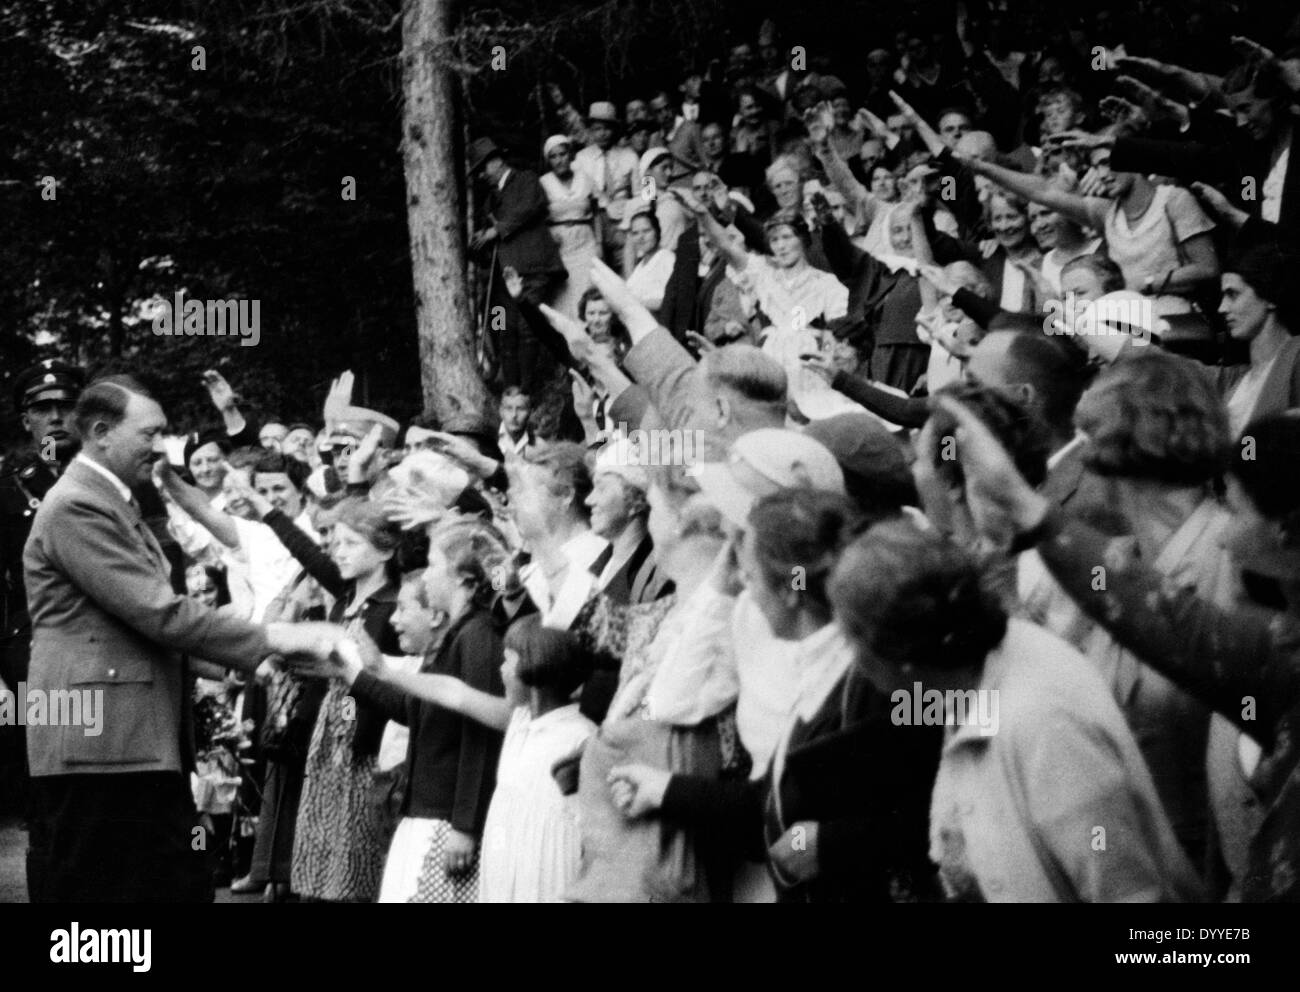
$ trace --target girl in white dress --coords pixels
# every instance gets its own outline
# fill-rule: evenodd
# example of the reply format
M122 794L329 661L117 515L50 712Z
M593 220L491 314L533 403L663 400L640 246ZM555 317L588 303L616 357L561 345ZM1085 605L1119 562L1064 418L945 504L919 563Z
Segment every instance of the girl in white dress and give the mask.
M508 698L515 705L506 734L482 842L480 902L559 902L576 874L582 852L576 814L576 796L564 797L551 771L557 763L576 754L596 727L569 698L590 674L590 658L570 632L542 627L537 613L513 623L506 635L502 674Z

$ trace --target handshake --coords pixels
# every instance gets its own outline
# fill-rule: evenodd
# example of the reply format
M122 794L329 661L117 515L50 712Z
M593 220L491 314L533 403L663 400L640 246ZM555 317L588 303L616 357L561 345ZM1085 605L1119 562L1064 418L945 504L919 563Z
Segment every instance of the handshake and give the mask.
M272 623L267 626L267 639L272 652L283 659L286 666L298 675L345 678L349 681L362 669L379 663L378 650L366 637L361 644L341 625L323 622L300 622L296 623Z

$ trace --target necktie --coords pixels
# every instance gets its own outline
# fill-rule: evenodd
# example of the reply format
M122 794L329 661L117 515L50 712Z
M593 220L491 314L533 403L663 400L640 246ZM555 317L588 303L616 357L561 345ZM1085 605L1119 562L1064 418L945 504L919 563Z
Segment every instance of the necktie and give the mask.
M128 502L129 512L133 519L135 526L151 556L166 575L170 576L171 565L151 529L141 516L138 502L132 497Z

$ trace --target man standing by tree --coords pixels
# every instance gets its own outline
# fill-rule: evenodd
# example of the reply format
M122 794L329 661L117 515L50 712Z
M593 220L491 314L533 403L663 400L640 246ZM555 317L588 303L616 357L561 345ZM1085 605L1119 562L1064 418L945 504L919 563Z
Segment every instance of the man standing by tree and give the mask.
M499 266L516 271L524 284L520 295L534 305L549 303L558 287L567 277L558 248L547 225L549 202L536 174L510 167L492 139L482 138L472 143L470 151L470 175L481 177L487 192L486 205L491 224L474 235L470 245L473 251L495 245ZM505 383L530 389L540 384L539 343L519 314L513 314L502 340L502 370Z

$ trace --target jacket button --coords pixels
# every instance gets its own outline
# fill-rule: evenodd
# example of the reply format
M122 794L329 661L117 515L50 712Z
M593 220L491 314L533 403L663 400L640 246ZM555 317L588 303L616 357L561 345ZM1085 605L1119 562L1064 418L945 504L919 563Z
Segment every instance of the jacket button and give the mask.
M117 670L114 668L110 668L107 673L109 678L117 678Z

